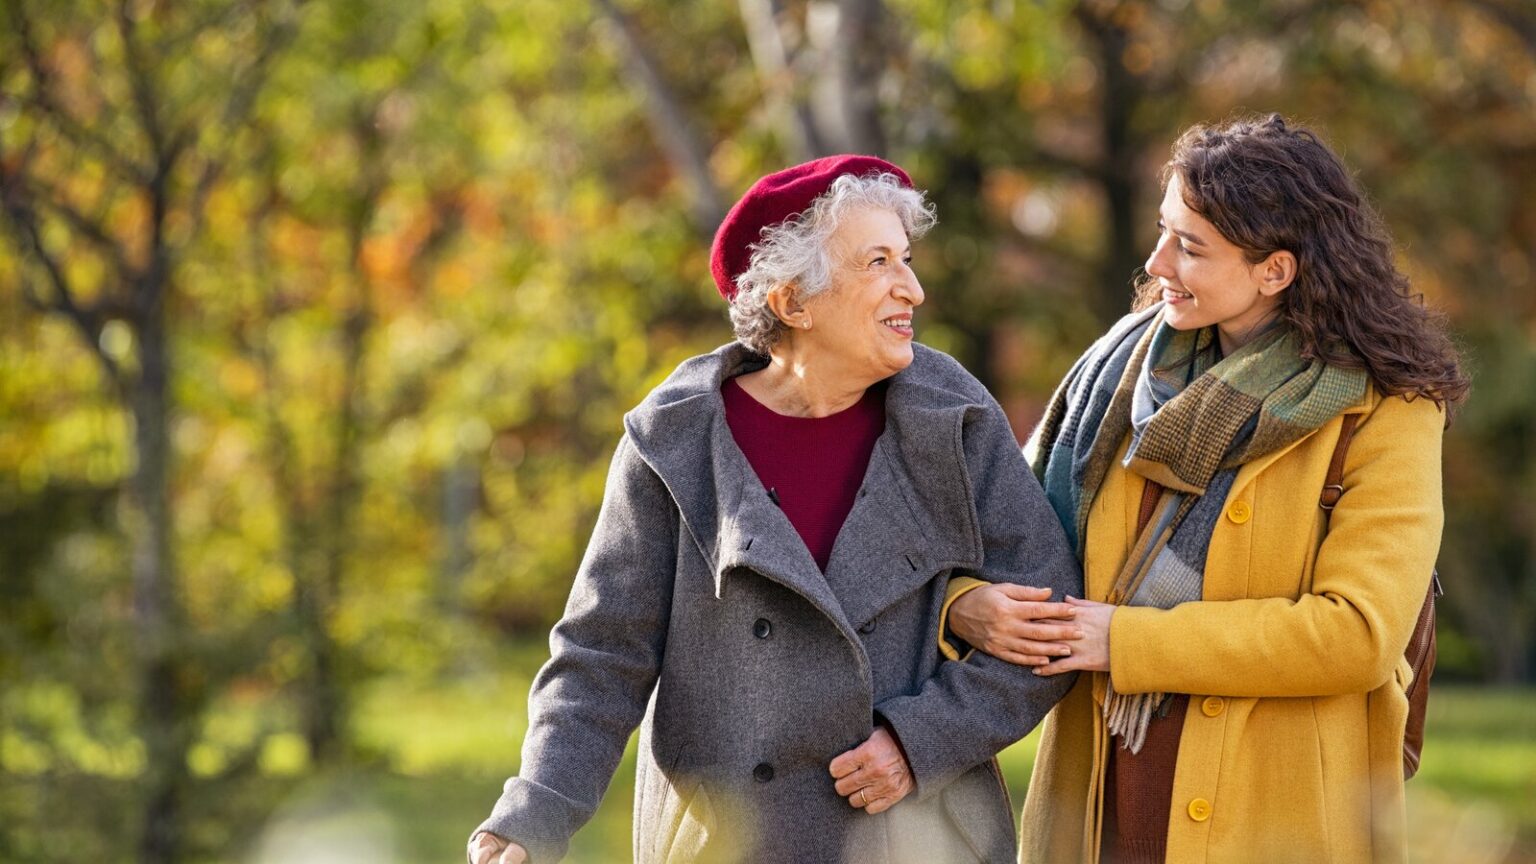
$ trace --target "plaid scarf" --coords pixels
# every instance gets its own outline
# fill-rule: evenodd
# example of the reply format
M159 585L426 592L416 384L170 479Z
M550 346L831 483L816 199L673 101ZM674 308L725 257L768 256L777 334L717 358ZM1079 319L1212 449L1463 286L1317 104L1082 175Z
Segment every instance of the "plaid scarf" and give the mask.
M1081 561L1088 512L1122 440L1131 434L1124 467L1164 487L1151 515L1109 591L1108 603L1166 608L1202 598L1204 560L1211 535L1240 466L1300 439L1364 396L1368 373L1301 358L1297 336L1281 324L1269 328L1226 357L1220 357L1215 328L1179 332L1163 323L1160 304L1122 319L1075 364L1052 399L1025 451ZM1162 705L1166 694L1118 694L1111 689L1104 708L1109 728L1133 752L1140 751L1150 719Z

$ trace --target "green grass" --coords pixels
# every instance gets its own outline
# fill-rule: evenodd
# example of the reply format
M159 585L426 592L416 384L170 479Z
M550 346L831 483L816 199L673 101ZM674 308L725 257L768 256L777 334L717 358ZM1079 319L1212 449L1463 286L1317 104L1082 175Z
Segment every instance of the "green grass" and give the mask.
M515 771L524 723L526 674L482 681L412 687L395 682L381 683L361 706L359 733L363 741L387 755L389 769L349 779L397 828L397 861L441 861L460 848L469 829L489 810L504 776ZM1432 694L1423 768L1409 786L1410 821L1416 860L1470 862L1536 862L1536 690L1496 690L1441 687ZM574 839L570 861L587 864L629 861L634 741L597 815ZM1022 806L1039 736L1032 735L1002 752L1000 759L1016 807Z
M219 764L218 748L259 753L259 769L226 781L210 775L189 807L188 848L223 851L201 859L209 864L291 864L298 862L393 864L460 861L467 834L490 809L506 776L516 771L526 723L526 698L533 671L544 658L542 647L531 646L501 655L502 669L444 682L396 678L373 682L353 706L354 759L343 771L311 772L283 714L260 702L233 702L217 711L205 737L205 762ZM1536 864L1536 691L1437 687L1432 696L1423 768L1408 788L1411 845L1415 860L1461 864ZM32 776L0 776L0 861L127 860L119 838L130 836L136 810L135 779L54 768ZM635 745L633 741L596 816L573 840L570 862L594 864L629 861ZM1002 752L1000 760L1016 807L1022 806L1038 739L1032 735Z
M1419 860L1457 862L1536 861L1536 689L1477 689L1444 687L1431 690L1423 760L1418 774L1408 785L1410 842Z

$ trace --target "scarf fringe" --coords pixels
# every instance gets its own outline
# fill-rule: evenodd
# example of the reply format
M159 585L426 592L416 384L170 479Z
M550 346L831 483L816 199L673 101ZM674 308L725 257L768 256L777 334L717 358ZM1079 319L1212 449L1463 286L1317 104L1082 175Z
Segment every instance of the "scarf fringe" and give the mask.
M1105 701L1103 711L1108 729L1112 735L1121 739L1122 746L1133 754L1138 753L1144 745L1150 721L1158 710L1166 695L1162 693L1122 694L1114 691L1111 684Z

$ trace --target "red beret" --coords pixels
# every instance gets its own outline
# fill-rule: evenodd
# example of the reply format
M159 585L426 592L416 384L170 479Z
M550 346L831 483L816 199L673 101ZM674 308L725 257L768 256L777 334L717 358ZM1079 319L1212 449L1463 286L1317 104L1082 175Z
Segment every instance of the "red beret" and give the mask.
M751 254L750 245L760 242L764 230L804 211L841 176L890 173L910 188L912 184L909 176L898 166L876 157L857 155L837 155L822 158L788 168L759 179L728 212L715 235L711 251L711 270L719 292L728 302L737 294L736 278L749 268Z

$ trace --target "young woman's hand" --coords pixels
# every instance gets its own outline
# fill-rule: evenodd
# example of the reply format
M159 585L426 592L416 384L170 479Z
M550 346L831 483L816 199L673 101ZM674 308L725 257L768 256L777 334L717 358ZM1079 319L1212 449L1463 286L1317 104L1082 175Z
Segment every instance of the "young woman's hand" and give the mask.
M1069 597L1066 602L1077 611L1075 622L1082 635L1069 641L1071 652L1069 656L1056 659L1033 670L1038 675L1052 675L1072 671L1109 671L1109 636L1111 619L1117 606Z
M1073 621L1079 610L1067 603L1049 602L1050 590L1007 583L995 583L968 591L950 606L947 627L971 646L995 657L1020 665L1040 667L1054 658L1069 656L1072 652L1068 641L1079 637L1079 629Z
M527 861L527 852L522 846L487 831L482 831L472 839L469 849L469 856L472 864L522 864Z

